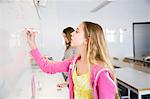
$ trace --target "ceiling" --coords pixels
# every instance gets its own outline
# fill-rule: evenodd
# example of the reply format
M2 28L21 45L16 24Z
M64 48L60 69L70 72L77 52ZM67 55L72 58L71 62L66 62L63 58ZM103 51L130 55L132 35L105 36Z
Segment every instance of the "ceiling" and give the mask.
M42 4L41 8L43 5L43 7L49 4L50 6L52 3L56 3L55 4L59 9L59 6L64 9L65 9L67 5L68 7L70 6L74 8L75 9L76 7L80 7L81 9L85 9L92 12L96 12L97 11L105 6L111 2L109 1L113 1L114 0L38 0L40 1L41 1L41 6ZM33 3L33 1L33 0L0 0L0 3L7 3L22 2L29 2ZM35 0L34 1L39 1L37 0Z

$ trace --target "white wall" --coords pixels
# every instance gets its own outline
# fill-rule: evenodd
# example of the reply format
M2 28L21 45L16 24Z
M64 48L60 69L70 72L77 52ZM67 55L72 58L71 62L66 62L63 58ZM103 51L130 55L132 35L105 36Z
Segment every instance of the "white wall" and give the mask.
M107 6L103 9L96 13L97 16L99 16L99 18L98 20L102 21L105 26L105 28L115 29L118 30L119 28L123 28L121 29L125 30L123 34L124 35L123 37L124 41L121 43L120 44L117 40L115 43L108 43L108 45L110 49L110 54L113 56L121 57L121 58L125 56L132 56L133 54L133 42L132 44L133 37L132 32L133 34L132 27L132 23L135 22L143 22L148 21L147 19L147 15L149 8L149 4L148 0L117 0L111 3L111 4Z
M61 44L61 40L62 42L63 40L60 34L63 28L67 26L72 26L76 28L77 25L81 22L86 20L95 22L101 24L104 28L104 30L108 29L110 30L114 30L116 31L114 35L116 40L115 42L108 42L108 46L110 50L110 55L122 58L126 56L133 56L133 46L132 23L135 22L144 22L149 21L149 18L150 14L148 14L150 10L149 9L149 4L150 4L149 0L116 0L105 7L94 13L91 13L90 10L92 10L98 2L99 1L89 1L91 0L86 1L84 0L78 1L71 0L73 1L63 0L51 0L53 1L49 1L48 6L47 8L42 8L41 13L41 15L43 19L42 24L44 33L45 33L43 37L44 45L45 52L57 59L61 59L59 58L62 57L64 48ZM120 27L123 31L123 41L124 42L120 43L118 38L120 35L119 31ZM57 45L55 44L57 41Z
M43 35L42 36L40 39L42 40L43 44L43 54L46 55L52 56L55 60L61 60L63 56L64 50L64 46L63 46L64 44L62 43L63 39L61 34L62 30L62 28L59 28L59 22L56 8L56 6L57 8L56 3L51 1L50 4L49 2L46 8L41 8L39 9L41 20L40 19L41 27L41 31Z

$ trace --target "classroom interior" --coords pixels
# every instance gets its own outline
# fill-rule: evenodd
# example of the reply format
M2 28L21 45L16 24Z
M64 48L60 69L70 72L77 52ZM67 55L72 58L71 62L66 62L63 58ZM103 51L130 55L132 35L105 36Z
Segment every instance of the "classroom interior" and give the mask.
M112 63L114 67L117 79L117 83L119 94L119 99L150 99L150 0L0 0L0 99L69 99L69 91L67 86L61 89L57 87L57 84L65 82L64 78L61 73L57 73L52 75L48 74L42 72L37 65L33 60L30 54L30 49L26 41L26 36L24 32L24 28L34 28L37 32L37 39L38 47L44 56L45 55L50 56L50 58L56 61L62 60L64 54L65 48L65 43L62 34L62 30L66 27L70 26L75 28L83 21L89 21L94 22L100 24L103 28Z

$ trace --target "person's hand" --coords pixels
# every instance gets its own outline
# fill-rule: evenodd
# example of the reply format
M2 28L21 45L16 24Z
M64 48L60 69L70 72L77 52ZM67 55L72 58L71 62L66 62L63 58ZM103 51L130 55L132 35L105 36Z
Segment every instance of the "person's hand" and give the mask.
M46 55L42 57L45 58L43 59L50 60L48 58L50 57Z
M33 31L31 28L29 29L24 29L26 30L27 40L28 43L31 49L36 49L37 47L36 46L35 39L36 33L34 32Z
M64 83L57 84L58 89L59 88L63 88L67 86L67 83L66 82Z
M50 58L50 57L46 55L41 58L45 61L48 61L50 63L56 63L56 61L48 59Z

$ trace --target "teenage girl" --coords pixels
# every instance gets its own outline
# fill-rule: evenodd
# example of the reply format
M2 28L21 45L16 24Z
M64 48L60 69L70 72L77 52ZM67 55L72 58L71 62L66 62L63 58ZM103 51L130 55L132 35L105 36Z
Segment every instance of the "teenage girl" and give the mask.
M72 33L71 42L71 46L76 47L78 51L79 55L77 57L73 57L63 61L57 62L50 62L43 59L41 54L36 45L35 38L35 33L31 31L27 31L27 39L28 43L31 48L31 54L41 69L46 73L55 74L53 73L62 72L68 72L70 99L115 99L117 91L115 80L116 80L114 73L113 67L109 59L108 52L106 46L106 42L105 42L103 30L101 26L95 23L89 22L82 22L76 29L76 31Z

